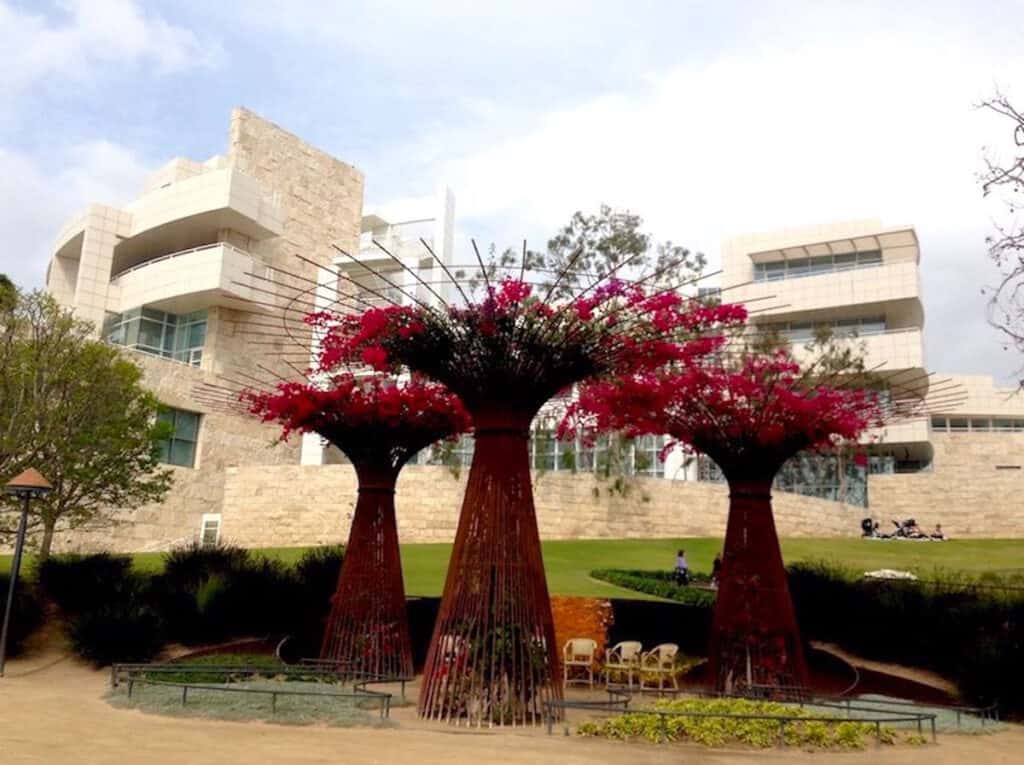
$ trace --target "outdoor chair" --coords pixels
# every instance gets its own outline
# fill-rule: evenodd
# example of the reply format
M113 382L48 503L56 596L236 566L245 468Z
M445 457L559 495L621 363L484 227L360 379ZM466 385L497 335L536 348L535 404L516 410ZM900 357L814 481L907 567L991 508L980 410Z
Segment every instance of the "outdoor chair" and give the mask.
M621 676L625 675L625 685L632 690L634 677L639 681L640 658L642 651L642 644L637 641L622 641L606 651L604 669L606 682L609 687L622 685Z
M590 688L594 688L594 678L593 665L597 647L596 641L588 638L574 638L566 642L563 649L563 684L565 688L571 683L577 683L588 684ZM577 677L572 678L573 670L576 670Z
M664 690L667 682L672 689L678 690L678 684L676 676L676 659L679 649L677 644L664 643L657 646L641 655L639 672L640 676L640 690Z

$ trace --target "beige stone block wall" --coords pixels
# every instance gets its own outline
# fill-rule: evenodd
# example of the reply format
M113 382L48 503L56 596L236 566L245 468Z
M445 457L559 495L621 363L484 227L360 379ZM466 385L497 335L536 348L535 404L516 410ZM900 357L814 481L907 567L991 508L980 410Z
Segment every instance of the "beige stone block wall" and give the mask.
M298 462L298 444L273 444L279 432L277 427L262 424L253 419L211 409L198 403L191 395L198 384L216 379L201 369L139 353L128 352L143 369L143 382L162 403L172 407L202 413L195 468L169 466L174 474L174 484L165 502L143 506L133 511L118 511L114 516L119 522L116 527L92 531L61 532L55 539L55 549L59 551L95 550L130 551L162 550L197 539L203 513L219 513L224 505L225 478L232 466L243 464L272 467Z
M691 536L724 536L728 499L724 485L639 478L627 497L610 493L589 474L548 473L535 476L535 499L541 536L545 539L608 538L667 538ZM298 466L271 467L242 466L227 469L221 530L224 539L247 547L292 546L345 542L355 501L355 477L350 465ZM403 542L453 542L465 484L466 472L457 480L445 467L408 466L400 477L396 498L399 531ZM773 501L780 536L856 536L862 511L834 503L778 492Z
M1024 433L932 433L934 455L932 471L903 475L871 476L869 489L870 513L891 531L891 520L901 520L912 517L929 532L938 522L949 537L1024 537Z

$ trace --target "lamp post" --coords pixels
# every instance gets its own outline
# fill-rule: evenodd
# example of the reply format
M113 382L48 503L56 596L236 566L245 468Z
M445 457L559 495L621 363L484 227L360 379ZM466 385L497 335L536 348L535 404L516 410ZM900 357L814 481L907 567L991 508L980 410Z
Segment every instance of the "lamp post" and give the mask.
M2 632L0 632L0 677L4 676L8 632L13 603L27 528L30 499L41 497L52 490L52 486L35 468L29 468L8 482L5 487L4 492L23 499L23 506L17 536L3 621Z

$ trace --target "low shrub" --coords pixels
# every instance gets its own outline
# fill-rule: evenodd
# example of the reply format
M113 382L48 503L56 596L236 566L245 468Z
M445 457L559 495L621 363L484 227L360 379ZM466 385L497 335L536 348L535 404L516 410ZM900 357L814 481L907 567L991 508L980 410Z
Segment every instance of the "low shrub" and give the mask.
M262 609L278 609L281 597L272 597L279 588L271 581L267 602L262 602L257 588L278 577L268 576L264 568L265 560L254 558L247 550L229 545L206 547L193 543L165 554L163 572L153 578L152 589L153 604L167 626L168 638L189 645L218 642L230 637L260 633L252 631ZM281 567L277 564L273 566L275 575Z
M711 747L738 745L765 748L778 746L781 739L788 747L862 749L875 734L875 724L840 720L833 722L791 720L783 726L775 719L752 719L740 717L714 717L664 716L631 712L599 721L582 723L577 730L578 735L601 737L620 740L643 739L654 742L690 741ZM785 704L734 699L687 699L656 702L652 709L657 711L733 715L765 715L801 718L815 716L809 711ZM896 739L895 731L883 727L882 743L893 743Z
M166 639L161 619L148 601L148 583L140 577L130 575L118 587L117 594L96 607L79 613L70 618L68 625L68 635L75 650L79 655L98 666L106 665L115 662L141 662L150 660L160 651Z
M344 557L344 546L337 545L313 548L305 552L295 566L295 579L297 586L293 623L289 627L289 651L296 655L305 657L318 655L330 607L330 599L336 589Z
M590 576L615 585L686 604L700 606L710 606L715 600L714 591L690 586L682 586L676 583L672 572L636 570L601 569L591 571ZM690 579L694 583L707 583L708 577Z
M43 612L40 604L32 589L23 579L19 579L15 588L7 646L7 656L12 657L18 655L22 649L24 641L42 622ZM5 572L0 574L0 609L6 608L6 601L10 584L10 575ZM0 619L4 612L0 610Z
M66 616L71 617L80 613L98 608L113 597L118 597L121 589L133 580L130 575L132 564L130 556L99 553L87 555L72 554L52 556L41 562L36 567L35 578L43 594L55 603Z
M238 653L215 653L192 657L184 657L171 663L191 668L207 666L221 668L234 667L258 668L266 671L265 676L273 676L276 670L281 668L282 664L275 656L264 654ZM227 683L233 679L231 672L220 671L198 672L193 670L178 672L159 672L145 673L148 679L170 682L193 683Z
M219 544L215 546L203 546L196 542L192 543L173 549L164 555L164 565L160 577L170 590L194 592L206 579L215 574L225 574L245 568L253 561L249 550L228 544Z

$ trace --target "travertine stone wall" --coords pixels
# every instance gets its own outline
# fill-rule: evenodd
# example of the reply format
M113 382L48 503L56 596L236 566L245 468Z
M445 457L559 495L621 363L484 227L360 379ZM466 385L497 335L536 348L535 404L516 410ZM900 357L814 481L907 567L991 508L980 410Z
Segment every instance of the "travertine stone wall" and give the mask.
M222 512L222 539L246 546L291 546L332 543L346 540L355 498L355 478L350 466L342 464L303 466L294 463L297 446L267 447L274 430L238 421L217 428L217 442L203 447L198 470L176 469L179 477L174 495L162 506L142 509L133 515L134 525L126 525L112 534L76 537L70 547L129 550L158 549L196 537L202 512ZM773 496L776 520L780 536L856 536L863 516L871 515L887 524L891 518L914 517L927 528L939 522L952 537L1021 537L1024 533L1024 470L995 468L1024 463L1024 434L935 434L935 472L870 477L870 510L779 492ZM655 538L724 535L727 509L727 490L722 484L637 478L628 497L610 493L589 474L546 473L535 476L535 497L541 534L544 539L599 538ZM399 481L397 503L400 534L405 542L451 542L454 537L467 471L456 480L446 467L408 466ZM196 371L180 366L179 375ZM181 382L164 380L171 387Z
M224 503L225 480L231 467L240 464L261 465L266 469L298 462L298 444L272 446L280 430L275 426L264 425L253 419L222 413L201 406L190 396L196 385L216 378L200 369L138 353L131 353L131 357L142 367L144 384L167 406L202 412L195 468L169 466L174 474L174 486L164 502L144 506L134 511L113 513L120 522L116 527L94 531L58 532L54 549L68 551L97 549L127 551L162 550L197 538L203 513L220 513Z
M728 495L723 485L641 478L627 497L610 493L587 474L547 473L535 477L535 496L542 539L602 538L645 538L724 535ZM268 468L247 467L229 468L225 486L222 538L246 546L284 546L343 542L347 537L355 496L355 476L348 465L288 466ZM411 466L402 471L396 499L400 535L404 542L452 542L467 475L456 479L445 467ZM780 493L775 495L774 504L779 533L784 536L836 536L857 534L861 510L809 498Z
M869 487L872 514L890 531L894 528L890 521L912 517L929 532L938 522L949 537L1024 537L1024 433L947 433L933 432L932 437L934 455L932 471L913 474L871 476Z
M361 224L364 177L359 170L309 145L299 138L244 108L233 109L229 137L229 161L244 172L255 177L278 195L285 217L283 236L258 244L255 253L266 256L271 265L305 273L311 268L296 260L292 255L299 253L323 265L330 265L337 254L330 245L336 244L350 252L357 250Z

